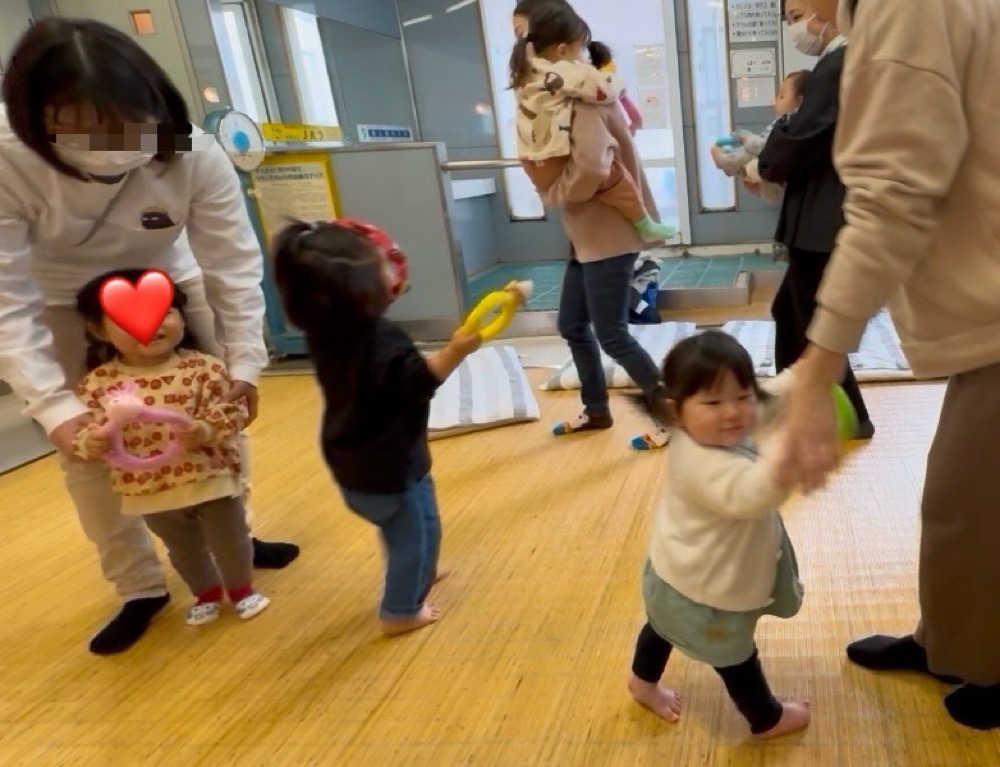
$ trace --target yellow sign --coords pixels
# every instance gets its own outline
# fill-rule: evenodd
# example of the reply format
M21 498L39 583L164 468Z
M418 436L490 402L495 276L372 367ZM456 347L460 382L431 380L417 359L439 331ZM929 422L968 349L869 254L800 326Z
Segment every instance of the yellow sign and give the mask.
M267 156L262 164L252 173L253 195L257 204L264 236L268 243L272 242L275 235L293 219L311 223L317 221L330 221L338 218L338 200L329 153L325 151L276 153Z
M275 142L339 141L343 138L343 132L339 126L333 126L281 123L262 123L261 130L265 140Z

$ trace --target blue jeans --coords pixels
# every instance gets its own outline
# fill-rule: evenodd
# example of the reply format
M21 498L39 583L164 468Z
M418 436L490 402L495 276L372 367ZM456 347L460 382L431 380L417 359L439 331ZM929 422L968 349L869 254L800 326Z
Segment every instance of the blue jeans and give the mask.
M385 585L379 616L384 619L406 619L417 615L423 606L436 574L441 540L441 528L432 476L428 473L423 479L412 483L401 493L387 495L363 493L349 490L342 490L345 502L354 513L378 527L385 547L386 561Z
M637 254L631 253L593 262L581 263L573 259L568 263L564 278L558 315L558 331L568 344L581 381L581 398L588 415L608 414L609 400L599 347L623 367L638 387L648 395L656 389L661 379L660 371L650 356L628 332L629 293Z

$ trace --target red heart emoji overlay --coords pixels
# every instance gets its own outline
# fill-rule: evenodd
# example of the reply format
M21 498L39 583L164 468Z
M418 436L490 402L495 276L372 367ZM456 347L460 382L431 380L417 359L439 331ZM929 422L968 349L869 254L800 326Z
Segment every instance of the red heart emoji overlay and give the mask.
M173 283L165 273L155 270L144 272L135 285L120 277L113 277L104 282L100 289L99 300L105 315L129 335L144 345L148 345L160 326L171 307L174 290Z

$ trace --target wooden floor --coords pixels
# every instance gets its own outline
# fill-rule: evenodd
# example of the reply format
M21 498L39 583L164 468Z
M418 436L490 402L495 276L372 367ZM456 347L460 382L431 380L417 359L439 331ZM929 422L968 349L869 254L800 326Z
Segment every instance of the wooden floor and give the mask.
M879 432L871 445L854 453L830 489L785 509L808 589L804 610L793 621L764 620L758 641L776 694L807 694L813 701L814 725L803 734L767 745L748 743L746 729L711 670L677 656L668 667L668 680L685 694L683 722L670 727L634 705L623 688L642 615L639 582L650 516L667 455L633 453L626 440L643 423L621 406L613 431L556 441L548 425L578 409L574 393L540 393L544 422L437 442L435 472L445 529L444 557L456 572L437 592L445 617L434 627L392 641L378 637L374 620L381 559L373 530L346 512L315 451L318 398L309 377L267 378L262 385L262 416L253 429L257 533L303 544L303 557L286 571L261 574L258 585L274 600L270 610L245 625L230 614L214 625L193 630L182 622L188 596L171 573L174 602L137 647L121 657L98 658L86 653L85 640L116 604L78 527L51 457L0 478L4 537L0 541L0 600L7 614L0 631L3 684L0 696L0 766L82 765L426 767L485 767L677 765L707 767L985 767L1000 764L1000 734L982 735L951 724L939 701L944 688L929 679L872 675L847 665L841 652L846 641L871 631L907 632L916 620L917 501L925 453L942 395L939 384L866 388Z

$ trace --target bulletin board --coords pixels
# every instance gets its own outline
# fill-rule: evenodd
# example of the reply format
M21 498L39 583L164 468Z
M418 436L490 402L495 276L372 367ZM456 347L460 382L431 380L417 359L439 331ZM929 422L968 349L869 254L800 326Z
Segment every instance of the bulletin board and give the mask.
M340 206L331 162L328 151L285 152L279 152L268 155L263 162L251 175L252 188L263 236L268 243L272 242L275 234L287 225L289 218L308 222L338 219Z

